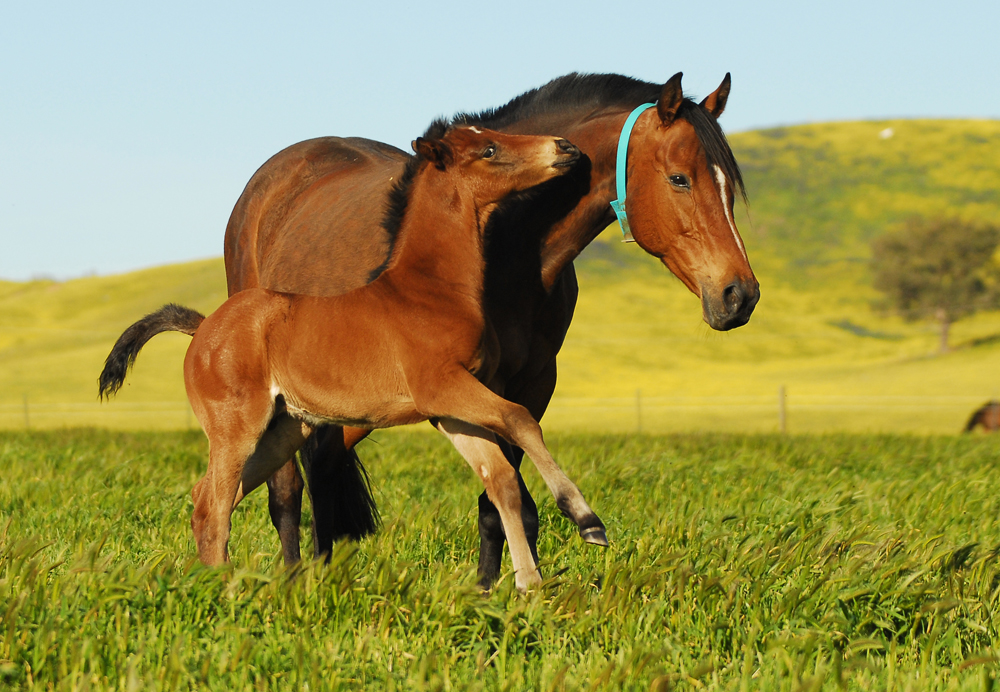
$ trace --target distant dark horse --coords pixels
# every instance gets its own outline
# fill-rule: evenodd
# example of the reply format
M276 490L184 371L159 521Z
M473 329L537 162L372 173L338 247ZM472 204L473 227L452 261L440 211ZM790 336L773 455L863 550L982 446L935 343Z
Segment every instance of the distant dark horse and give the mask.
M973 413L965 427L963 432L968 433L972 431L977 425L981 426L987 432L997 432L1000 428L1000 401L992 400L982 406Z
M572 318L578 290L572 260L616 218L609 203L616 198L616 153L622 128L631 111L645 102L657 104L639 115L628 143L627 206L632 235L642 249L661 260L701 301L704 320L714 329L726 330L746 324L759 298L759 288L735 225L733 210L736 197L745 194L740 171L718 122L730 93L730 75L700 104L683 97L680 72L661 86L618 75L567 75L518 97L496 110L456 116L452 122L513 133L558 135L575 143L586 156L572 174L546 183L546 192L499 210L489 220L485 293L489 360L481 370L488 387L508 400L523 405L540 421L556 385L556 358ZM234 208L226 231L225 256L229 294L259 286L281 291L319 295L340 294L372 281L383 270L393 251L393 236L381 222L394 184L410 156L395 147L365 139L326 137L298 143L276 154L255 173ZM328 427L319 430L303 448L302 459L313 507L314 548L317 555L330 552L337 537L359 538L376 530L377 516L362 467L352 448L368 431ZM268 481L270 515L281 539L286 562L298 561L302 479L293 459ZM490 584L499 574L504 538L500 515L484 494L479 499L480 571L482 584ZM524 528L536 558L538 513L518 471ZM495 453L497 441L473 437L457 446L467 458ZM521 451L499 443L516 469L520 467Z

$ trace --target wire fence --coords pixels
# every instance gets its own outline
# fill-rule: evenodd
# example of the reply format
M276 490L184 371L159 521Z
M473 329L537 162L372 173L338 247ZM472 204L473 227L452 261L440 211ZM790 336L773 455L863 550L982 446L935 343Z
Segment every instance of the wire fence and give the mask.
M958 432L971 413L989 398L976 395L847 395L798 393L781 387L771 393L701 396L647 394L639 390L632 396L600 397L572 397L555 395L543 420L546 430L583 429L614 432L665 432L698 429L715 429L736 432L792 432L881 430L887 432ZM92 426L125 429L190 429L199 427L186 401L117 402L35 402L25 395L20 402L0 404L0 429L44 429L62 427Z

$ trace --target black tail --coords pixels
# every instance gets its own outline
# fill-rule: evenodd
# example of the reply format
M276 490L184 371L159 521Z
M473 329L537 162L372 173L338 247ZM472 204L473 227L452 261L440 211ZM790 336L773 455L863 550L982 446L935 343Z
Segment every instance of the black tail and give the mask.
M333 542L347 537L356 542L376 532L381 522L380 516L372 493L369 476L355 450L344 451L341 445L339 450L333 451L320 440L328 430L335 430L335 435L342 435L340 428L320 428L303 446L300 450L310 483L310 493L314 507L314 525L319 552L330 552Z
M105 366L99 378L99 399L110 398L121 388L127 373L133 365L142 346L155 335L167 331L178 331L192 336L205 318L199 312L174 304L168 304L141 319L124 331L117 341L106 360Z

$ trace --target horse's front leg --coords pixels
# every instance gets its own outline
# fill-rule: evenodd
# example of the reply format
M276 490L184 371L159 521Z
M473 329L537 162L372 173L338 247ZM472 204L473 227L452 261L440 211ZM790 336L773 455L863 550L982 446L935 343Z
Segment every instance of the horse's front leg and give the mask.
M504 533L510 546L512 562L515 570L515 582L518 589L523 592L541 582L541 575L537 567L537 556L532 549L526 536L522 518L521 502L523 482L519 485L519 476L496 444L493 433L465 422L452 419L438 419L436 426L448 438L477 474L485 486L487 495L500 516ZM495 580L491 579L487 586Z

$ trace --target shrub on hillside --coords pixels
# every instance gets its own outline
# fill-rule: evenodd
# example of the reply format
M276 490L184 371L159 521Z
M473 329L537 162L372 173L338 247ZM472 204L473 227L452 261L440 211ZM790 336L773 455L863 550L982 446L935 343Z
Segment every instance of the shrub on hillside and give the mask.
M1000 239L1000 227L970 223L954 218L912 218L900 229L876 239L872 245L872 264L875 288L885 294L881 307L893 310L908 320L936 319L940 326L940 351L947 352L950 326L955 321L981 310L1000 307L1000 266L995 257Z

